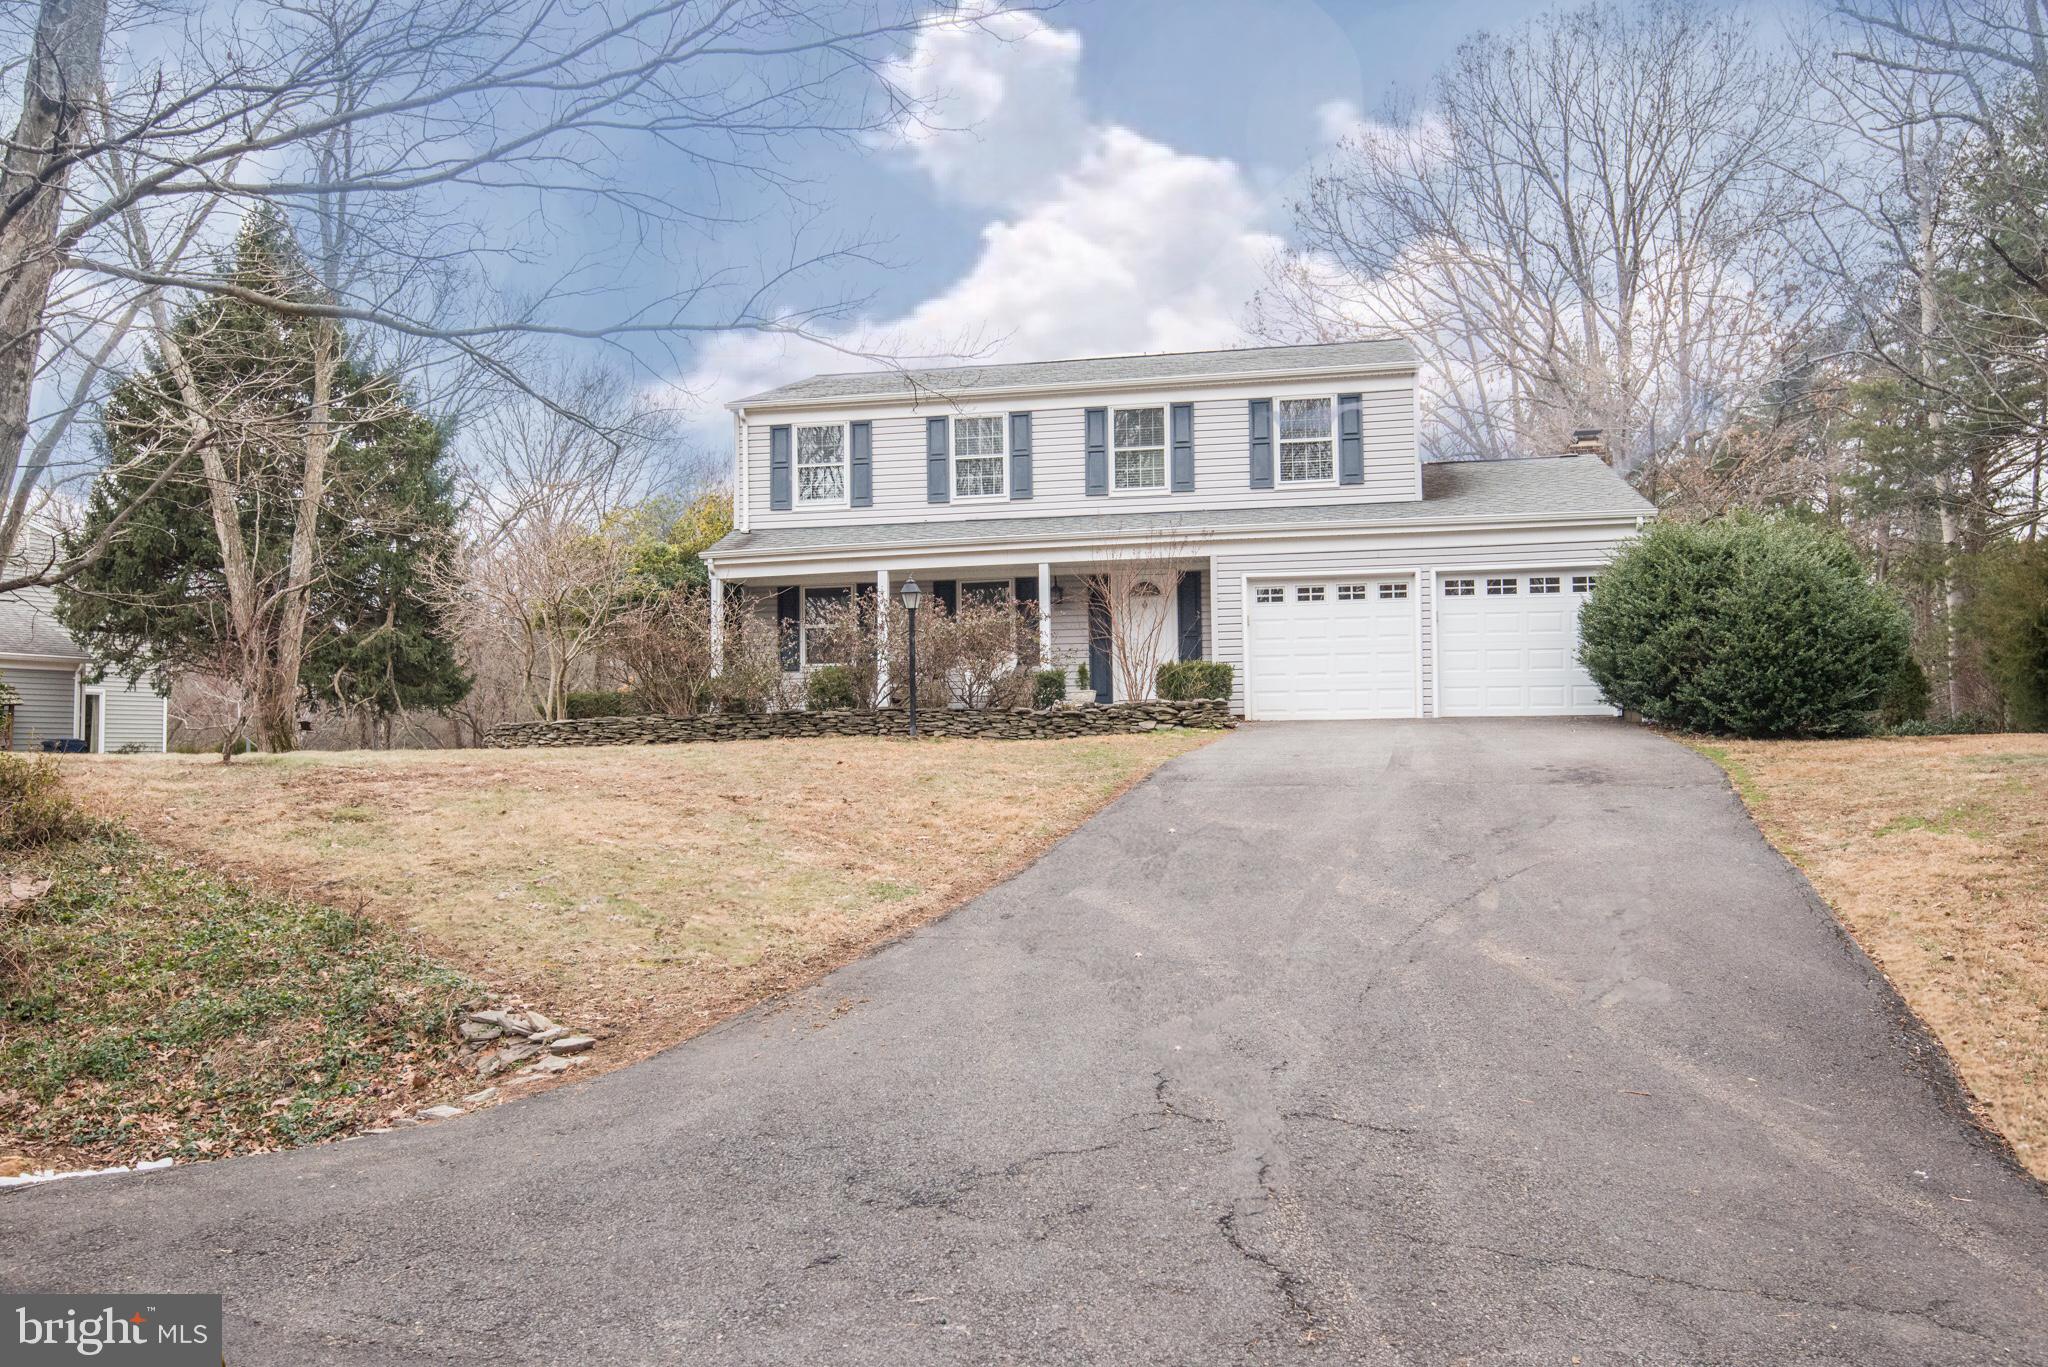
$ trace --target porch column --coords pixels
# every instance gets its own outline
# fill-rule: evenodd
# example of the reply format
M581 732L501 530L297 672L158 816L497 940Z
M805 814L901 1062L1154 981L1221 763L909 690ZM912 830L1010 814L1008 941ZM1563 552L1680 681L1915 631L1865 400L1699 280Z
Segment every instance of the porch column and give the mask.
M1038 579L1038 603L1040 610L1039 635L1042 667L1052 665L1053 643L1052 614L1053 610L1052 589L1052 574L1049 562L1040 562L1037 567Z
M710 596L709 609L709 630L712 674L716 676L722 673L725 593L722 579L714 572L709 575L708 583Z
M891 575L884 566L876 571L876 631L877 649L876 672L876 705L884 705L888 699L890 687L888 653L888 630L891 601Z

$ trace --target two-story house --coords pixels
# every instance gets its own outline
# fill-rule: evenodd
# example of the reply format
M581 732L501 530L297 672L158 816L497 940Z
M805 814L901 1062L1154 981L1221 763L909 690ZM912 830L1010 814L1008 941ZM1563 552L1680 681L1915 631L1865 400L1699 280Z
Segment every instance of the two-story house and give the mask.
M777 614L791 628L790 665L806 665L806 608L870 585L885 598L912 573L942 603L967 592L1009 594L1039 606L1044 655L1060 665L1087 661L1098 698L1113 701L1112 643L1080 577L1114 556L1171 548L1174 583L1135 583L1121 611L1170 613L1167 652L1235 666L1234 708L1252 719L1607 713L1575 655L1576 612L1615 548L1638 530L1653 509L1596 455L1425 465L1417 455L1416 356L1405 340L814 376L734 403L736 528L706 555L716 583L744 586L745 611Z

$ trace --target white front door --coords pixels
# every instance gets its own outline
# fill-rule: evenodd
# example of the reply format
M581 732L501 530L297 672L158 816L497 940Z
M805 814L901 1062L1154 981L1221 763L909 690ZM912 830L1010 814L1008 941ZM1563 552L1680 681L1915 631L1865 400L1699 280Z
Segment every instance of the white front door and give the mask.
M1611 715L1615 712L1577 660L1577 615L1596 576L1585 570L1448 572L1439 577L1437 621L1440 714L1444 716Z
M1411 578L1330 578L1252 584L1246 606L1248 625L1249 716L1258 720L1411 717L1417 715L1417 644L1415 592Z
M1116 633L1118 661L1113 693L1118 701L1143 701L1156 697L1156 666L1178 658L1177 603L1167 587L1147 582L1134 585L1125 602L1126 618ZM1121 657L1124 650L1130 653L1133 667L1125 667Z

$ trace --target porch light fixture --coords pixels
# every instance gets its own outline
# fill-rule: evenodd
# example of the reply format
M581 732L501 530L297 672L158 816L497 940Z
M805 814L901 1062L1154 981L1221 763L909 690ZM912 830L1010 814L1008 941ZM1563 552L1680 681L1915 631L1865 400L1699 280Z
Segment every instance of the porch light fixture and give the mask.
M912 574L906 577L900 592L900 598L907 612L908 622L907 640L908 704L907 726L909 739L915 740L918 734L917 712L916 613L922 598L922 591Z

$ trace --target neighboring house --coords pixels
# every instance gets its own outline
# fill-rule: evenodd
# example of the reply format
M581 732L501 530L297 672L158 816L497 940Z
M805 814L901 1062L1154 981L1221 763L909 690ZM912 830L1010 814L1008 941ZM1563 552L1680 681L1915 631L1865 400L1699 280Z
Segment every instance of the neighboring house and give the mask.
M775 614L793 627L786 665L806 666L805 606L869 586L886 596L911 573L942 603L966 593L1003 593L1040 605L1043 651L1060 665L1087 660L1098 699L1114 698L1113 639L1080 577L1106 558L1172 549L1174 583L1147 584L1117 610L1172 613L1167 653L1235 665L1234 708L1253 719L1610 713L1576 658L1576 611L1607 560L1654 510L1594 453L1512 461L1423 464L1417 455L1416 354L1404 340L1353 343L817 376L736 402L735 530L706 554L716 582L744 586L744 611Z
M53 616L54 594L50 589L33 588L0 595L0 679L13 690L11 748L17 751L39 750L44 741L80 737L94 753L164 752L167 740L167 699L151 685L109 679L97 683L90 660Z

